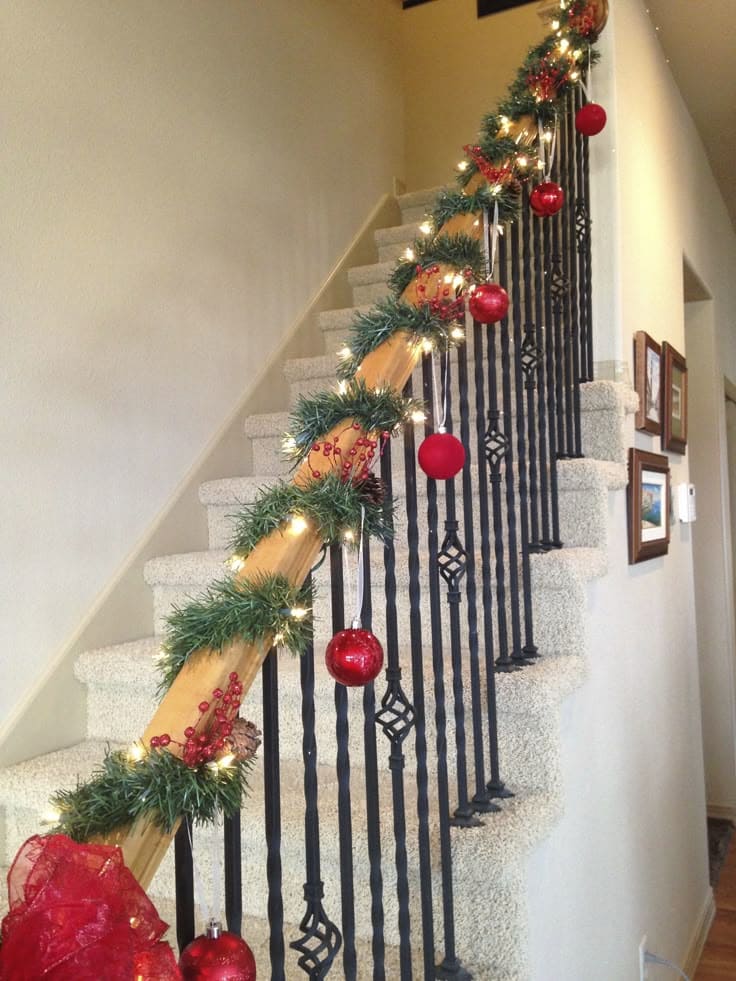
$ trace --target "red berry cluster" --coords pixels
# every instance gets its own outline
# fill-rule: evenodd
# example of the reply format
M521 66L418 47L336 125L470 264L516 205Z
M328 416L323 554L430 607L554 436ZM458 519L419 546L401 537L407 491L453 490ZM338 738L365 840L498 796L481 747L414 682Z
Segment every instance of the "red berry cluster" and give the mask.
M324 458L339 461L341 474L343 481L351 480L358 481L364 480L368 476L379 445L378 440L360 436L351 448L344 453L342 448L339 444L341 435L350 430L361 431L360 423L355 422L341 433L333 437L332 441L316 442L312 445L308 459L312 477L316 479L322 477L323 473L312 459L312 455L320 455ZM390 437L390 432L384 431L381 435L381 446L379 451L381 455L386 442Z
M464 149L467 155L471 157L481 173L491 185L503 184L514 180L513 167L508 163L502 165L498 167L486 159L482 152L481 147L477 145L464 145Z
M172 739L168 733L152 737L149 744L152 749L164 748L173 743L183 749L182 758L187 767L195 768L214 759L225 749L228 738L232 733L232 722L240 709L243 687L236 672L230 672L227 690L217 688L212 691L212 698L216 704L210 725L205 731L198 731L204 716L211 709L211 702L206 700L199 703L198 708L200 715L198 722L184 730L185 743Z
M553 64L543 64L537 72L530 72L527 76L527 83L531 92L538 102L554 100L557 96L558 89L567 76L567 71Z
M595 34L596 28L596 18L595 5L585 0L578 0L570 9L568 20L568 28L583 37L587 38Z

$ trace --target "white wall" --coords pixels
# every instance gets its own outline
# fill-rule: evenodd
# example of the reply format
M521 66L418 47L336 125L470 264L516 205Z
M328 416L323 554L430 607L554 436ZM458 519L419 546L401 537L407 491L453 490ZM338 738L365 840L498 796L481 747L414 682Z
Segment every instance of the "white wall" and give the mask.
M403 171L403 118L398 43L400 9L389 0L270 2L215 0L125 0L7 0L0 12L4 51L0 92L0 169L2 335L3 342L0 432L4 476L0 492L0 607L3 611L0 665L0 721L34 683L152 522L203 447L248 387L379 197Z
M696 561L697 641L703 687L703 727L709 804L736 807L736 759L731 719L733 714L733 643L727 623L732 605L728 532L723 523L723 471L725 467L725 433L722 374L736 378L736 333L733 326L736 307L736 237L693 123L675 85L651 23L640 0L617 0L613 10L613 55L601 72L615 79L615 117L608 137L615 152L617 186L613 209L597 225L611 221L618 239L618 320L598 318L596 329L605 334L607 323L625 359L631 361L631 338L636 330L645 329L657 340L667 340L693 361L690 377L691 430L689 456L670 454L673 482L691 479L699 488L701 503L698 522L692 527ZM708 310L690 311L691 327L687 340L699 348L691 351L686 345L683 270L684 257L711 297ZM637 433L637 445L659 453L659 439Z
M568 813L533 858L530 919L535 978L605 977L607 981L627 981L638 976L637 948L644 933L650 949L682 964L708 900L705 832L704 741L709 802L734 801L732 648L727 624L730 596L722 521L723 412L722 373L733 375L736 241L697 134L679 94L641 0L616 0L602 45L605 57L597 72L598 96L608 109L610 124L593 152L597 263L596 350L632 363L632 335L641 328L685 353L691 366L689 455L669 454L673 483L694 479L699 485L699 516L695 526L675 524L668 556L633 567L627 567L624 493L612 495L610 569L607 578L591 587L589 630L591 680L567 705L562 719ZM688 307L687 348L683 288L684 256L714 299ZM660 440L631 430L631 444L660 453Z
M463 156L462 146L475 140L482 116L494 108L506 92L529 48L544 36L546 29L537 12L537 3L532 3L478 19L477 0L434 0L405 11L402 19L407 143L406 173L409 189L416 189L444 184L452 180L454 167Z

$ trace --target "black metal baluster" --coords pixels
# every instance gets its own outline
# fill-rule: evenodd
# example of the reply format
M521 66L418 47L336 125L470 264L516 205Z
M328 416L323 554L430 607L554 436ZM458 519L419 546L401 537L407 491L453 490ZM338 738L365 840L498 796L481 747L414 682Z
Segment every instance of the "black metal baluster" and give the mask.
M386 601L386 673L387 687L375 720L390 741L389 767L391 771L396 874L397 880L400 974L402 981L409 981L412 977L411 948L410 898L406 841L406 821L404 775L405 758L402 744L413 728L414 710L401 685L402 670L400 665L398 627L396 604L396 582L394 542L390 540L384 544L385 591ZM385 445L381 459L381 477L388 495L392 493L391 446L389 440Z
M551 253L548 253L550 274L548 278L547 289L551 292L554 335L554 370L557 430L556 435L556 455L558 460L566 456L565 410L567 389L565 374L565 347L563 339L564 301L567 286L563 275L562 243L561 238L562 214L560 212L546 220L551 232ZM552 180L559 185L560 179L560 156L556 153L552 171Z
M581 337L578 295L578 266L576 250L576 151L575 110L576 98L574 89L568 96L565 124L567 138L564 164L567 181L565 190L566 198L565 218L567 229L565 253L567 266L569 323L571 341L572 375L572 418L573 433L572 444L569 448L570 455L574 457L582 457L581 434L580 401L581 365Z
M467 569L468 557L458 535L459 524L457 517L454 479L445 481L445 533L438 554L439 572L447 587L447 600L449 608L450 634L450 647L455 727L456 771L458 794L458 801L450 824L462 827L478 826L481 822L476 818L468 796L467 757L465 722L460 604L462 596L460 586ZM450 357L440 359L443 365L441 396L446 406L446 426L452 430L451 379ZM440 421L435 419L435 430Z
M376 730L376 710L375 683L371 681L364 686L363 695L366 807L368 850L370 873L373 973L373 981L385 981L385 953L380 803ZM364 591L361 618L364 628L370 630L372 626L372 598L369 536L365 534L363 560ZM390 501L385 504L390 519Z
M512 412L509 320L507 316L500 322L501 346L501 381L504 424L506 439L506 451L504 460L505 480L506 519L509 595L512 643L511 660L520 665L525 660L522 648L519 579L519 551L517 537L516 503L513 448L514 421ZM508 249L504 235L499 244L500 266L500 282L504 288L508 287Z
M262 669L264 719L263 728L264 792L265 827L267 847L268 913L270 939L271 981L285 981L285 954L283 930L284 920L282 890L280 782L278 667L277 650L274 646L266 657Z
M556 343L555 332L552 325L552 291L551 286L553 278L551 229L550 218L543 218L543 265L544 271L543 292L545 331L545 357L547 404L547 440L549 452L549 487L551 530L550 547L559 548L562 544L560 539L557 476L558 445L557 440L557 418L558 406L555 365Z
M594 365L592 335L592 265L589 204L590 200L589 175L589 154L588 139L577 133L576 140L576 159L577 193L575 208L576 230L579 264L579 305L582 328L581 332L585 342L585 356L583 360L583 380L590 381L594 379ZM581 91L578 96L580 106L586 102L584 95Z
M326 977L342 944L342 937L339 930L326 914L323 903L324 895L324 885L321 875L320 836L318 800L317 749L315 730L314 673L314 650L311 644L300 658L300 675L302 699L302 721L303 725L302 752L304 764L305 826L305 852L306 880L304 885L305 913L299 925L301 936L296 940L291 942L290 947L299 953L298 966L312 979L322 979Z
M439 979L457 979L467 981L471 976L462 966L457 956L455 942L453 869L450 830L449 784L448 776L444 669L439 568L438 561L438 515L436 481L429 479L427 483L428 553L428 570L434 687L437 761L437 782L440 850L442 874L442 893L444 940L444 958L435 969L435 977ZM433 405L433 385L430 359L425 357L423 363L423 395L426 405ZM425 425L425 434L429 434L429 427Z
M532 216L530 212L528 185L524 185L520 217L522 232L522 244L521 248L524 297L524 334L519 355L519 359L523 373L527 402L527 437L529 453L529 497L530 531L529 552L534 553L543 551L540 538L540 502L537 448L537 411L535 403L535 378L538 356L532 296L532 273L531 224Z
M462 475L463 513L464 533L468 558L466 586L469 658L473 734L475 791L472 801L473 810L480 813L490 813L498 810L498 806L491 802L486 789L486 773L485 769L478 623L474 515L475 504L471 469L473 459L470 436L470 414L468 396L467 340L457 348L460 428L460 438L466 450L466 457ZM484 467L479 465L478 469L485 478Z
M573 305L571 301L571 256L572 241L569 235L570 222L573 217L574 188L570 182L570 176L573 168L569 152L569 134L572 121L568 111L563 117L559 126L558 174L565 197L565 203L559 217L561 229L561 272L564 285L563 298L563 373L565 392L565 455L569 458L575 456L574 393L579 383L574 368L574 350L575 336L573 316ZM569 110L569 98L565 102Z
M529 520L526 449L526 430L524 416L524 387L522 375L523 353L522 349L520 281L521 277L519 251L520 239L518 223L513 223L510 230L511 248L512 308L514 351L514 367L519 505L521 540L522 602L524 614L524 644L521 654L525 660L539 655L533 637L533 620L529 547ZM509 507L515 507L512 496Z
M188 816L184 816L176 833L174 841L175 867L176 927L177 942L180 952L195 938L194 877L192 847L192 822Z
M551 495L549 481L549 462L552 454L548 452L549 430L547 422L547 408L548 400L546 380L546 357L547 341L546 266L543 253L542 236L542 222L547 219L532 218L533 225L534 281L534 304L536 324L537 370L536 374L539 447L541 534L540 543L543 551L552 547L552 536L550 515L551 505Z
M489 466L489 479L491 487L496 585L496 621L498 637L498 656L496 660L496 669L505 671L514 670L516 666L509 654L508 631L505 585L505 556L502 499L502 480L501 467L508 451L509 441L502 424L498 403L496 332L499 325L494 324L487 326L488 336L487 373L488 381L488 423L484 439L485 456Z
M481 537L481 571L486 683L486 700L488 720L489 760L490 778L484 792L474 797L473 804L484 805L492 798L511 796L500 777L493 633L493 604L491 584L491 557L488 479L485 468L480 461L486 450L483 339L483 327L474 321L473 328L474 372L476 408L476 443L478 459L478 495Z
M338 815L343 941L343 966L346 981L354 981L357 977L357 959L355 943L354 883L350 778L348 699L346 687L336 682L334 696L336 712L336 729L337 749L336 766L338 782ZM332 630L336 633L343 629L345 621L344 604L342 551L340 545L331 545L330 550L332 617Z
M425 979L434 975L434 919L432 897L433 892L429 824L429 805L424 678L424 646L422 641L419 544L415 444L414 426L407 425L404 430L405 501L407 516L407 532L410 612L409 618L414 709L418 830L422 923L422 953ZM411 378L404 389L405 397L411 397L413 389Z
M241 824L239 812L229 817L225 817L223 827L224 851L224 874L225 914L228 931L240 936L242 932L242 917L243 913L242 902Z

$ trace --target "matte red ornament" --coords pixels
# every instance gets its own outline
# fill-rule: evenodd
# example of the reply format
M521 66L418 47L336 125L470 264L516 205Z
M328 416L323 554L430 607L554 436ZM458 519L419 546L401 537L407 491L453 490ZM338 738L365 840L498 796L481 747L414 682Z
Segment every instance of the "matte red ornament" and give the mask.
M562 208L565 199L563 189L553 181L544 181L537 185L530 194L530 206L537 217L549 217L554 215Z
M491 324L501 320L507 315L509 304L509 298L505 288L495 283L484 283L477 286L470 295L468 303L469 310L475 321L485 324Z
M425 474L432 479L439 480L451 479L462 470L465 462L465 449L462 443L453 435L439 430L425 438L418 450L418 461Z
M216 921L210 921L206 935L196 938L183 950L179 963L179 967L184 981L256 981L256 965L254 956L248 944L235 934L227 931L221 932L220 924Z
M577 110L575 118L575 126L577 131L583 135L590 137L596 135L602 131L606 124L607 116L604 108L596 103L591 102L582 106Z
M376 637L369 631L360 628L360 621L354 621L352 627L338 632L327 645L325 656L326 667L331 676L339 683L349 687L364 686L377 677L383 665L384 655L381 645Z

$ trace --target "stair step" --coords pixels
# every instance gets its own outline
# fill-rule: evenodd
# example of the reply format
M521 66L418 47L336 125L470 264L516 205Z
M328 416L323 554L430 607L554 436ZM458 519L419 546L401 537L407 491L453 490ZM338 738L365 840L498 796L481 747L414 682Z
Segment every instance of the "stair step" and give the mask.
M420 237L422 233L420 229L421 221L409 223L378 230L374 237L378 248L379 262L394 262L405 253L406 248L410 247L416 238Z
M378 283L385 283L388 278L392 273L395 267L395 263L391 262L379 262L360 266L352 267L348 273L348 278L349 284L353 287Z
M442 187L436 187L431 189L409 192L398 197L398 203L402 213L402 220L407 223L417 221L421 222L427 213L432 209L435 200Z

